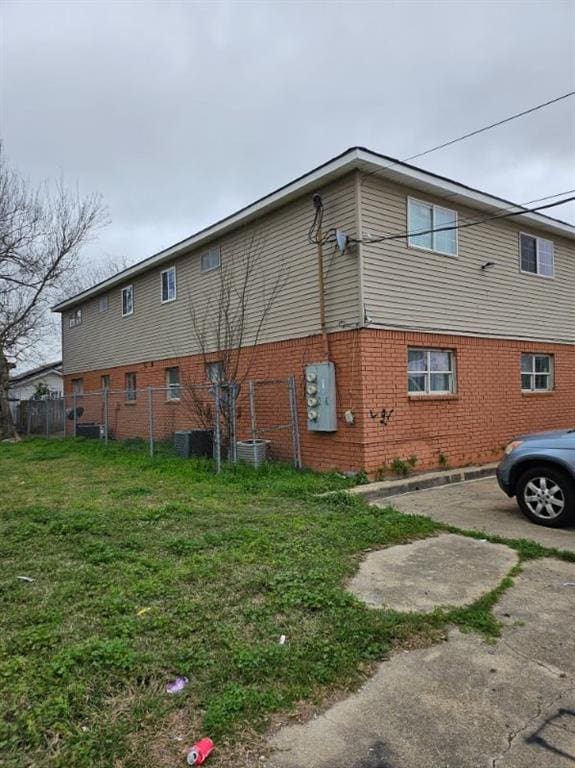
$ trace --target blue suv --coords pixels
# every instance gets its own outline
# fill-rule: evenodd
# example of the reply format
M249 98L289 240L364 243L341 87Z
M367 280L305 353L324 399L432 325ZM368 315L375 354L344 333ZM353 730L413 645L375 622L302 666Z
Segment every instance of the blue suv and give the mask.
M502 490L510 497L516 496L519 507L528 519L535 523L551 527L560 527L575 523L575 429L565 429L526 435L515 440L507 446L504 457L497 468L497 479Z

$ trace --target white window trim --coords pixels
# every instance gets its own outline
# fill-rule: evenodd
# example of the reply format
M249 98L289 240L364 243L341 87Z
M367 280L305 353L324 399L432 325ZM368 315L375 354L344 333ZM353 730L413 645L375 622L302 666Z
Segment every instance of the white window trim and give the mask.
M548 238L540 237L524 231L520 231L518 235L519 263L519 270L521 274L527 275L530 277L542 278L548 280L555 280L555 243ZM522 268L521 238L523 235L536 241L536 254L537 272L531 272ZM539 246L538 244L540 240L545 240L553 244L553 275L548 275L542 274L539 270Z
M202 274L206 274L214 271L221 268L221 247L219 244L211 247L201 253L200 258L200 270ZM218 250L218 264L205 270L203 267L203 257L211 252L211 250L217 248Z
M133 284L125 286L121 289L121 305L122 317L127 317L133 315L134 311L134 291ZM124 312L124 292L130 290L131 292L132 299L130 312Z
M137 372L127 372L125 375L125 379L124 383L125 389L125 402L130 403L137 401ZM128 386L128 378L129 376L134 378L134 385L135 385L133 389ZM133 393L133 397L129 397L130 393Z
M456 210L412 196L408 196L406 201L407 211L407 229L408 235L406 239L408 248L431 253L435 253L454 258L458 258L459 252L458 230L454 228L455 236L455 253L452 253L434 248L430 248L412 243L409 234L411 230L410 201L432 208L432 230L434 227L434 209L439 208L454 214L455 218L455 226L458 227L458 213Z
M546 353L528 352L522 352L520 356L520 377L521 391L524 393L542 393L553 392L555 388L554 380L555 372L555 366L554 355ZM536 376L546 376L549 385L546 389L536 388L524 388L522 381L523 375L529 375L534 386ZM549 359L549 373L535 371L535 357L545 357ZM529 355L532 359L532 367L530 372L523 371L522 362L523 355Z
M223 367L223 360L216 360L205 363L206 379L212 384L221 384L223 381L223 376L224 372ZM217 365L218 375L217 379L211 377L210 372Z
M181 381L178 382L178 384L170 384L169 379L169 371L174 369L178 370L178 378L180 378L180 371L179 366L171 366L165 369L166 400L172 402L179 402L181 398ZM172 393L172 389L177 387L178 395L173 397Z
M455 350L451 349L431 347L407 347L407 391L409 397L427 397L457 395L456 357ZM429 367L429 354L433 352L449 353L451 362L452 370L444 371L432 371ZM449 390L434 390L428 389L432 373L437 374L451 374L452 388ZM409 370L409 351L424 352L427 356L427 370L418 372ZM426 390L422 392L414 391L409 390L409 375L424 375Z
M80 307L75 309L69 314L68 321L68 328L74 328L82 324L82 308ZM78 313L78 319L76 316Z
M164 304L171 303L177 299L177 272L176 267L177 266L173 265L161 271L160 280L160 285L161 303ZM174 295L172 298L164 299L163 296L163 275L168 273L173 271L174 275Z

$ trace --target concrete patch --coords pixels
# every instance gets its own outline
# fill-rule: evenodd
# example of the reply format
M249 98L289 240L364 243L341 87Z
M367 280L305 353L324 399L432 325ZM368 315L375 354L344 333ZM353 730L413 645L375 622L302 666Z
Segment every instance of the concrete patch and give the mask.
M444 534L436 537L369 553L348 586L349 590L371 607L385 607L404 612L412 611L427 612L439 607L468 605L496 587L518 561L517 553L504 545L492 544L453 534Z
M484 479L416 492L373 501L378 506L385 507L390 505L407 514L422 515L467 530L473 530L493 534L512 539L529 539L546 547L575 552L575 528L557 529L547 528L530 523L520 512L514 499L509 499L499 488L494 478Z
M281 728L270 741L273 751L267 768L536 768L572 768L575 764L575 658L573 636L575 621L575 588L561 586L566 582L575 581L575 564L546 560L530 562L496 609L505 625L502 639L492 647L476 635L451 632L448 642L432 648L399 653L379 666L376 674L355 694L308 723Z

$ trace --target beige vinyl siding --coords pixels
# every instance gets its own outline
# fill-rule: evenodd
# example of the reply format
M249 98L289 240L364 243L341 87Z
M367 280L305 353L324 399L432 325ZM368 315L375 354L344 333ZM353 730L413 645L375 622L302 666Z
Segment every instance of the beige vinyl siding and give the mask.
M404 239L362 245L363 287L366 310L376 326L485 335L506 338L530 338L538 340L575 342L575 242L521 225L517 220L509 219L458 230L458 256L449 256L409 247ZM436 197L373 177L364 176L360 184L362 238L407 232L407 200L409 196L455 210L460 224L489 216L489 212L463 207L448 198ZM554 243L555 263L555 279L520 273L519 232L551 239ZM490 260L497 263L482 272L481 266Z
M250 298L247 316L248 344L261 316L262 302L279 272L285 275L283 287L274 304L259 338L260 343L319 333L319 308L316 246L308 244L307 235L313 216L312 196L308 194L245 226L188 253L128 280L134 287L134 312L131 316L121 317L121 284L109 290L109 307L106 313L98 313L99 294L82 304L82 325L69 329L67 320L70 310L64 312L62 325L64 374L197 353L201 351L193 332L192 313L199 319L205 317L208 301L213 306L218 295L221 270L201 273L200 256L212 245L221 244L221 269L232 270L235 276L240 275L243 255L252 242L262 255L259 268L250 284ZM338 330L359 321L359 273L356 248L340 255L331 244L325 247L326 305L328 330ZM339 180L317 190L323 197L325 211L324 228L337 227L343 229L351 236L356 237L356 175L351 173ZM177 297L175 301L161 304L161 271L172 265L176 266ZM212 308L210 318L216 317Z

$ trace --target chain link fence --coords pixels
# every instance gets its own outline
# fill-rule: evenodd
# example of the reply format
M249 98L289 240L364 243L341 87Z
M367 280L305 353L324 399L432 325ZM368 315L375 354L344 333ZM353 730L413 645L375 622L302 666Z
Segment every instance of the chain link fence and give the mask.
M16 426L20 434L98 439L107 444L111 441L145 441L152 456L163 446L171 446L180 456L202 456L214 460L218 472L223 461L234 463L246 456L241 447L256 443L265 445L268 459L301 465L295 379L288 379L249 381L242 386L235 384L178 385L119 390L104 389L99 391L70 393L60 398L21 401L17 410Z

